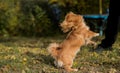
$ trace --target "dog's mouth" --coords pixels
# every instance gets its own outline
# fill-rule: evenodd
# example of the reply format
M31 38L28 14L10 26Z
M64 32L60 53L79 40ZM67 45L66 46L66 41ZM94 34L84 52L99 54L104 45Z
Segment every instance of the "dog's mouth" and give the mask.
M62 27L62 31L65 33L70 31L71 29L72 28L68 28Z
M69 31L71 29L63 29L61 30L65 33Z
M73 25L71 24L62 23L60 26L62 31L65 33L70 31L72 29Z
M62 31L65 33L71 31L72 29L72 27L66 27L68 28L63 27L65 28L62 27Z

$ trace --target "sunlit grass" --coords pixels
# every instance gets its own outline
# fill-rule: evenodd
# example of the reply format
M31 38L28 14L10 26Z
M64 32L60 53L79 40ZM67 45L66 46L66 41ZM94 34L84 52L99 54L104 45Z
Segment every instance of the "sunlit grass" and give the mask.
M48 54L46 47L47 47L49 43L54 42L60 42L65 38L63 37L49 37L43 38L45 37L37 38L32 38L18 37L15 37L11 38L0 38L0 73L61 73L65 71L62 69L58 69L54 66L52 57ZM77 55L74 61L73 67L76 68L77 68L80 70L76 73L119 73L120 71L120 42L120 38L118 35L118 38L116 42L113 46L113 51L106 51L99 54L94 52L92 52L88 51L94 48L91 46L84 46L82 47L80 52ZM98 43L100 43L101 37L98 37Z

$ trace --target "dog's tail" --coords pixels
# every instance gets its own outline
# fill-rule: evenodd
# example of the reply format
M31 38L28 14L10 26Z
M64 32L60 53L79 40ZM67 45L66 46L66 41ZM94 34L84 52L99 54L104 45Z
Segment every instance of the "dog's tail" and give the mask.
M49 43L48 49L47 47L48 51L52 57L56 58L58 56L59 48L59 44L55 43L51 43L50 45Z

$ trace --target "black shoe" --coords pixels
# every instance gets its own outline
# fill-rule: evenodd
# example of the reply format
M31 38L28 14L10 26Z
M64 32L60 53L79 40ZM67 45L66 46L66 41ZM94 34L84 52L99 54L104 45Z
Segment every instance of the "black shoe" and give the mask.
M99 52L108 51L112 51L113 50L112 47L103 48L102 46L99 46L95 48L94 52L101 53Z

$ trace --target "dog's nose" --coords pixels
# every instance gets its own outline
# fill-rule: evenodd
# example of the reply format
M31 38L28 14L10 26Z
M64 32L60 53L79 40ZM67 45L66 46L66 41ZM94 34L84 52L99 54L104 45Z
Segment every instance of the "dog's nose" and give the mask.
M59 26L62 27L62 23L61 22Z

